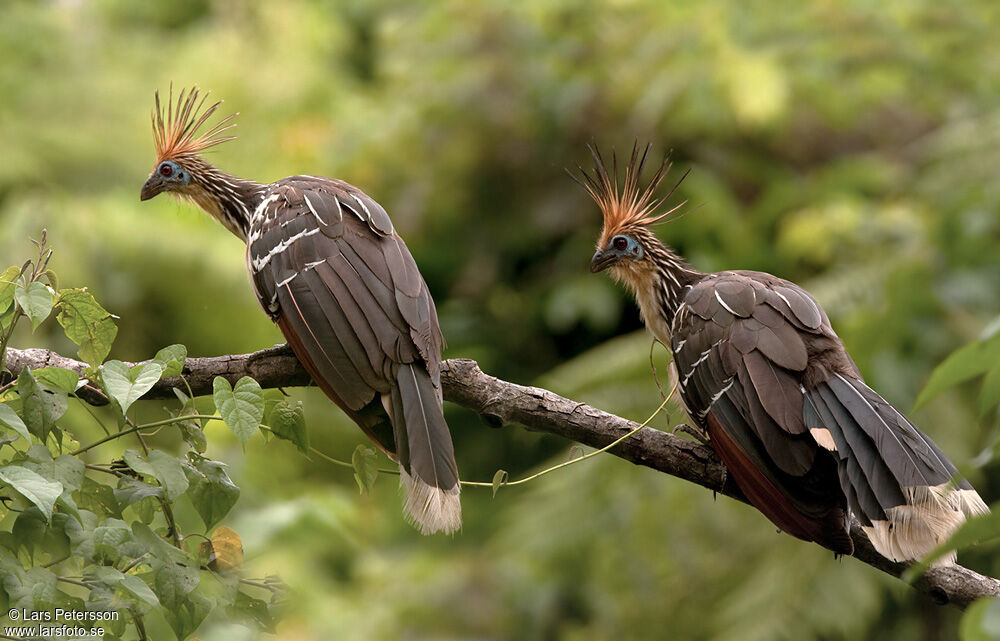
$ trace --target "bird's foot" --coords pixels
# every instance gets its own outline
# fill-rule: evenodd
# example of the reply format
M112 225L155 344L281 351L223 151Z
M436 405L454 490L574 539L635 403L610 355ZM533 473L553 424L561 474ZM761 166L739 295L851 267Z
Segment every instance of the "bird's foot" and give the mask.
M707 433L703 430L684 423L682 423L677 425L673 428L672 433L682 432L691 436L702 444L707 445L709 444L709 438Z

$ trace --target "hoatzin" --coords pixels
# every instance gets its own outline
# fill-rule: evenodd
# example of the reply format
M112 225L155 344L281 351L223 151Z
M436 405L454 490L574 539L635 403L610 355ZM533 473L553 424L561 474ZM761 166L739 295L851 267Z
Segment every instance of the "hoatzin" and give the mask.
M879 553L895 562L921 558L954 531L966 518L989 510L936 444L866 384L819 304L803 288L770 274L752 271L727 271L705 274L690 266L656 236L650 227L668 218L685 203L659 213L666 198L653 195L669 168L667 158L644 188L639 178L650 147L641 153L636 146L619 187L616 167L609 173L597 149L590 148L596 165L593 176L582 170L582 183L603 213L603 229L590 265L592 273L607 270L635 295L645 326L672 352L681 398L690 420L701 429L747 499L783 531L845 555L854 552L848 529L854 514Z
M440 370L443 341L433 300L415 262L383 208L361 190L339 179L300 175L265 184L230 176L207 162L200 152L235 137L222 135L234 125L231 114L203 133L197 133L222 102L205 107L207 97L194 88L181 92L174 102L172 90L164 109L157 93L152 118L157 163L140 191L143 202L164 191L194 202L247 244L246 262L256 296L265 313L274 321L316 384L386 453L398 462L406 495L404 512L422 533L453 532L461 527L460 486L451 437L443 412Z

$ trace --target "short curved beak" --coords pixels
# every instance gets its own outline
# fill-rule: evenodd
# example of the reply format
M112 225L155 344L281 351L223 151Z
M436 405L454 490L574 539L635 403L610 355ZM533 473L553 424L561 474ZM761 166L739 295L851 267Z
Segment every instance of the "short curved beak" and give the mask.
M162 180L157 173L152 173L143 185L140 195L140 200L145 201L154 197L164 190L164 185Z
M601 250L597 250L594 254L590 263L590 271L593 273L597 273L604 270L617 261L617 257L614 253Z

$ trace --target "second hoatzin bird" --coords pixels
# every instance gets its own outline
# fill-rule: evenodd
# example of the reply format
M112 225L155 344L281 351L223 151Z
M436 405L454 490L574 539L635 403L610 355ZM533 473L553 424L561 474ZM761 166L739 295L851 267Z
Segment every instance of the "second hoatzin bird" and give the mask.
M879 553L895 562L921 558L950 535L968 517L988 512L987 506L935 443L866 384L817 301L797 285L766 273L745 270L703 274L686 263L654 234L651 228L683 206L657 212L667 198L653 195L669 168L667 159L644 188L638 181L650 147L640 154L636 146L620 187L614 166L610 175L598 151L591 148L596 168L594 176L583 172L582 182L603 213L604 224L591 265L592 273L607 269L635 295L646 327L673 353L680 396L691 421L707 433L711 445L749 501L783 531L846 555L854 551L848 528L854 514Z
M266 185L228 175L207 162L200 152L235 137L222 134L233 126L231 114L200 135L199 130L222 102L204 108L207 96L192 88L161 106L158 92L152 117L157 162L141 190L141 201L166 192L197 204L247 244L246 262L260 306L277 325L316 384L382 449L398 462L406 495L404 510L422 533L453 532L461 527L458 475L451 436L443 414L440 370L443 341L433 300L413 258L382 207L361 190L338 179L299 175Z

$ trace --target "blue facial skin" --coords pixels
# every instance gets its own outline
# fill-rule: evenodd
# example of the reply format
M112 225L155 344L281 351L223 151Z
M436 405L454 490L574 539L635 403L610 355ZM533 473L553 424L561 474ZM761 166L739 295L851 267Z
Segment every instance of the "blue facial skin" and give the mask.
M170 183L184 185L190 183L190 176L180 165L173 161L163 161L157 168L157 173L163 178L165 183Z
M591 261L591 271L595 273L603 270L622 259L640 260L643 256L643 249L635 239L629 235L621 234L611 238L607 247L596 252Z
M191 179L191 175L179 164L170 160L159 163L156 167L143 186L140 199L144 201L149 199L164 191L174 189L187 185Z
M621 258L627 257L636 260L643 258L643 249L635 239L628 235L617 235L612 238L609 244L609 249L611 249Z

